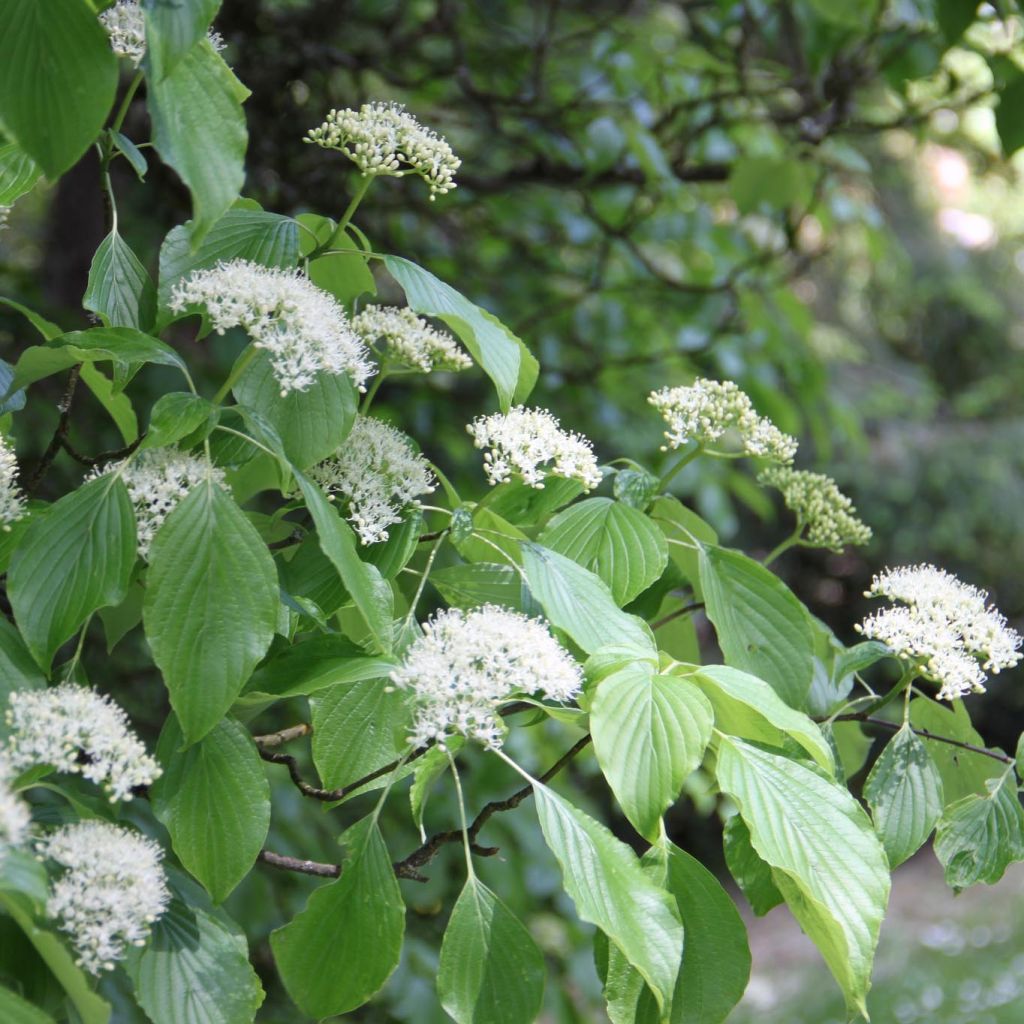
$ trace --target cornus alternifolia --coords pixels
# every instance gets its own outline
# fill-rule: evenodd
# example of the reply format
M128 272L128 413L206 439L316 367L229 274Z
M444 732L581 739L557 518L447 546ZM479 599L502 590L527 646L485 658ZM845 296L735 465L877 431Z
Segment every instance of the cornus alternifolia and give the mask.
M55 862L64 871L53 881L46 911L68 935L77 955L75 962L94 975L114 968L130 946L144 946L153 924L163 913L171 899L161 864L162 850L157 843L132 830L90 819L65 826L37 842L38 857Z
M866 596L886 598L897 604L868 616L857 628L866 637L883 642L901 659L914 664L924 677L940 684L939 698L952 700L971 692L984 692L987 672L996 673L1019 663L1022 638L988 600L988 593L961 581L951 574L931 565L924 564L887 570L875 576Z
M393 683L411 692L415 716L410 742L418 746L456 734L474 739L489 747L500 747L505 731L497 711L500 705L515 696L535 695L563 703L576 697L582 683L582 672L574 660L557 642L543 622L497 606L486 605L467 611L453 608L439 612L423 626L423 634L409 648L401 666L391 673Z
M472 361L451 335L434 327L407 308L397 307L369 306L352 319L353 329L371 349L382 345L387 360L427 373L436 370L458 371L472 366Z
M409 439L399 431L377 419L359 416L345 441L335 454L312 469L311 474L330 496L341 495L347 506L347 516L364 545L388 539L390 526L401 522L405 511L418 505L417 498L434 490L435 480L427 461L413 448Z
M71 683L64 683L47 689L14 691L10 696L6 719L9 728L8 755L14 768L20 771L35 765L50 765L59 772L77 773L92 782L102 785L113 801L131 799L133 787L150 785L161 773L160 767L131 729L126 713L109 697L89 688Z
M31 815L27 804L13 791L12 784L17 773L4 749L0 746L0 868L2 868L8 850L23 845L26 840L31 822Z
M282 394L309 389L320 372L333 375L348 374L360 391L375 370L364 344L354 332L344 310L334 297L316 286L298 270L269 268L244 260L234 260L209 269L199 270L173 287L170 308L179 315L192 306L203 306L215 331L222 334L231 327L241 327L249 334L255 347L266 351Z
M25 516L25 500L18 483L19 468L14 450L7 438L0 434L0 528L6 531L10 531L10 524Z
M796 514L798 526L803 528L803 540L810 545L841 551L848 545L860 545L868 543L872 535L871 529L858 518L852 501L840 491L834 480L823 474L793 469L785 466L771 466L762 471L757 478L760 483L774 487L781 491L786 506Z
M136 68L140 65L146 52L145 19L141 4L136 0L118 0L117 3L100 13L99 18L109 36L111 48L117 56L127 58ZM211 30L207 34L207 38L216 51L224 50L225 43L219 33Z
M304 141L344 154L358 167L364 176L403 176L410 173L420 176L430 188L430 200L455 188L454 176L461 164L444 138L422 125L399 104L376 102L363 105L358 109L331 110L322 125L309 131Z
M124 481L135 510L138 550L141 557L148 558L149 550L156 533L172 510L199 484L209 479L224 486L224 470L211 465L207 460L170 448L150 449L123 461L112 463L93 473L92 477L118 472Z
M581 435L563 430L555 417L546 410L519 406L506 413L498 413L478 418L466 427L477 448L484 449L484 469L491 484L498 485L517 475L529 486L542 489L546 477L550 475L577 480L587 491L601 484L602 476L590 441Z
M649 402L657 408L667 423L665 450L681 447L692 441L714 451L762 457L783 464L791 463L798 447L797 440L781 431L768 419L757 414L748 395L731 381L715 381L701 378L691 385L663 389L650 393Z

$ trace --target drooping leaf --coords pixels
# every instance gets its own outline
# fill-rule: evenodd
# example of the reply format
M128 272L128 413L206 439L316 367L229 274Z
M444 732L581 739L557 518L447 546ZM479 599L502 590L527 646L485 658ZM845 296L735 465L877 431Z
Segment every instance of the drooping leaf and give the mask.
M784 902L784 898L775 883L771 868L753 848L749 829L740 815L736 814L727 820L723 833L723 845L725 860L730 873L744 894L755 915L763 916L776 906Z
M149 73L152 80L159 81L172 71L180 59L205 35L220 5L220 0L144 0L146 27L146 45Z
M106 327L126 327L146 331L152 326L156 308L155 287L146 270L128 244L114 229L99 245L91 263L86 291L82 301L84 307L100 315Z
M0 146L0 205L10 206L35 185L41 174L40 170L32 159L13 142L2 142Z
M527 930L503 902L478 879L469 878L451 914L441 948L436 987L442 1006L458 1024L530 1024L537 1019L543 997L544 975L543 956Z
M89 482L59 500L42 516L31 521L13 558L8 579L8 593L22 637L37 662L47 671L58 648L71 637L97 608L117 604L125 597L136 558L136 532L134 511L125 485L117 476L104 476Z
M111 417L121 434L126 446L134 443L138 436L138 424L136 415L128 396L118 389L110 379L91 362L82 364L80 372L80 379L92 392Z
M462 608L469 608L484 604L496 604L515 609L521 608L522 582L519 573L510 565L504 565L491 562L463 564L436 569L431 573L430 582L439 592L449 605Z
M718 538L713 528L694 512L673 496L662 496L655 501L650 511L651 518L662 530L666 537L670 558L693 588L698 600L703 598L700 576L700 544L717 544Z
M90 362L101 362L110 361L119 371L143 363L154 363L173 367L185 371L185 363L171 347L157 338L131 327L95 327L87 330L65 333L50 343L55 348L65 348L74 355L75 361Z
M210 479L199 485L170 513L152 543L143 614L146 636L168 688L171 701L187 743L192 744L212 730L229 709L254 668L270 646L277 620L277 576L273 560L259 535L229 495Z
M187 392L170 392L161 396L152 408L148 430L139 448L145 449L172 445L192 434L205 425L216 421L218 411L209 400Z
M139 179L143 181L148 170L148 163L140 148L126 136L122 133L108 128L109 137L116 151L122 154L127 160Z

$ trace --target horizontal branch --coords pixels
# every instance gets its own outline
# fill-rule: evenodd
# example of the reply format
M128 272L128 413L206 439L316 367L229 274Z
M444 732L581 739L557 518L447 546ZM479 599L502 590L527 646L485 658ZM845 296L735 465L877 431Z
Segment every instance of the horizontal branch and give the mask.
M919 737L953 746L994 759L1004 764L1011 765L1015 763L1015 759L1001 752L982 747L963 741L933 733L928 730L910 726L911 731ZM902 724L884 719L873 717L866 713L851 713L836 716L832 721L854 721L882 728L892 732L897 732L902 728Z

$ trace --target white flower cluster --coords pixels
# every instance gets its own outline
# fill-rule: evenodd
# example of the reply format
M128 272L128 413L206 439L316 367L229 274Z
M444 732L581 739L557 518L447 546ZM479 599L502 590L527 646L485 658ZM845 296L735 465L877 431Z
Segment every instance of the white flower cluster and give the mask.
M269 268L253 262L239 259L194 272L190 278L173 286L170 307L176 313L184 313L189 306L204 306L214 329L222 334L231 327L244 327L256 347L267 352L283 394L310 389L318 373L348 374L361 391L367 379L375 372L366 349L352 329L346 313L333 296L312 284L300 271Z
M412 692L416 713L410 741L418 746L434 741L442 744L446 735L459 734L495 748L502 744L504 729L496 708L516 695L540 695L559 702L570 701L579 691L583 679L579 666L557 642L543 622L497 606L486 605L467 611L451 608L438 613L424 625L424 634L409 647L402 665L391 673L392 682Z
M304 141L342 153L358 166L364 177L381 175L398 176L413 173L421 177L429 187L431 201L438 194L445 194L456 187L454 176L461 164L444 138L422 125L399 104L375 102L362 105L359 109L331 110L322 125L309 131Z
M66 870L53 883L46 911L69 936L77 954L76 963L94 975L114 968L130 946L144 946L153 924L163 914L171 898L161 864L163 852L157 843L131 830L96 820L87 820L64 826L36 844L40 858L52 860Z
M987 672L997 673L1020 662L1022 639L995 607L988 604L987 592L964 583L951 574L929 564L888 569L875 577L866 596L886 598L899 604L881 610L868 617L857 628L865 637L883 642L901 659L917 663L923 676L942 685L938 698L952 700L971 692L984 692Z
M36 765L52 765L57 771L80 774L90 781L104 786L112 801L131 799L133 787L150 785L161 773L159 766L132 731L126 714L112 699L89 688L70 683L44 689L15 691L10 696L6 720L11 729L7 751L12 765L18 771Z
M434 491L435 480L426 460L413 449L408 438L396 429L375 418L358 416L342 447L336 453L313 468L310 475L332 496L339 494L348 502L348 517L364 545L387 540L390 526L400 522L404 511L415 505L417 497Z
M139 67L146 53L145 22L143 10L139 0L117 0L117 3L100 13L99 18L110 38L111 48L117 56L129 59L134 67ZM216 51L224 50L225 44L220 34L212 30L207 33L207 38Z
M28 806L12 789L12 784L17 773L4 751L0 748L0 868L2 868L8 850L21 845L25 842L31 822L31 818Z
M141 557L147 558L152 541L169 514L195 487L210 477L220 485L225 485L224 471L202 459L172 448L159 448L145 451L128 459L110 464L92 473L90 478L120 471L134 507L137 527L138 552Z
M661 413L669 428L665 433L667 444L662 449L678 448L692 440L704 446L713 445L724 437L729 445L746 455L762 457L781 464L792 463L798 444L796 439L782 432L768 419L757 414L748 395L732 381L716 381L700 378L690 386L666 388L651 393L649 400Z
M757 476L760 483L774 487L781 491L786 506L796 514L798 525L807 528L803 538L811 545L841 551L848 545L862 545L868 543L872 535L872 530L857 517L856 509L849 497L843 494L832 479L826 475L779 466L770 466Z
M353 328L370 348L379 343L386 345L387 355L396 362L429 374L433 369L458 371L472 366L472 361L449 333L436 329L408 308L376 306L370 306L354 317L352 323Z
M587 491L601 484L602 476L590 441L581 435L562 430L558 421L549 411L518 406L504 414L498 413L478 418L466 427L477 448L484 449L484 469L491 484L496 485L508 480L514 474L519 474L527 485L543 489L545 476L552 475L578 480Z
M10 524L25 516L25 500L18 484L18 464L13 448L5 437L0 433L0 528L6 531L10 531Z
M12 206L8 205L0 204L0 230L1 230L7 227L7 223Z

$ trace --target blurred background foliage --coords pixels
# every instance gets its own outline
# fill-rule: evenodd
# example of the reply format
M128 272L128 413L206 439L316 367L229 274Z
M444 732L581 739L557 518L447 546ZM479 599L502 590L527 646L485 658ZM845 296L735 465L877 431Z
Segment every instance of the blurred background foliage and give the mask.
M798 465L834 474L876 532L871 546L842 556L794 549L777 566L801 597L847 641L870 573L886 564L931 560L986 588L1019 628L1024 614L1024 403L1024 207L1015 152L1024 144L1024 24L1012 0L980 5L974 0L591 0L225 0L215 25L227 40L226 58L253 93L246 105L250 134L246 195L277 212L340 214L357 180L349 162L300 141L330 108L394 98L446 137L464 161L456 192L432 204L417 182L379 179L356 217L378 251L400 253L423 265L510 324L540 358L543 372L533 399L594 440L602 458L628 455L657 466L661 421L645 401L650 389L704 375L735 379L782 428L803 438ZM69 328L81 325L80 303L92 254L105 231L95 158L89 155L55 187L36 190L17 204L0 239L0 290ZM483 378L472 373L387 385L378 402L458 481L484 482L462 424L490 406ZM790 529L742 464L700 462L672 485L738 547L762 553ZM440 858L426 886L404 883L417 936L381 1004L352 1018L428 1022L434 954L456 882ZM113 165L123 233L153 270L163 234L188 216L187 194L170 172L154 163L144 183L120 160ZM598 1019L599 990L571 908L552 903L531 926L565 974L548 992L551 1020ZM494 823L492 839L503 850L492 882L505 899L517 898L501 874L514 870L535 902L552 892L553 867L525 810ZM255 873L229 902L256 944L301 904L314 881ZM338 829L283 785L275 795L275 849L331 858ZM971 704L975 723L993 745L1015 743L1024 703L1018 670ZM705 804L695 779L692 798L674 812L673 827L683 846L714 863L717 827L692 812ZM41 382L35 424L16 439L24 465L38 459L54 428L61 384ZM91 454L120 442L84 395L71 427L72 444ZM138 717L148 715L129 641L90 671L112 673ZM215 337L188 352L208 386L222 380L236 349ZM1 314L0 353L9 359L30 341L23 321ZM507 794L508 778L480 760L474 785L480 799ZM541 766L562 752L538 726L523 759ZM149 138L144 103L134 103L124 129L137 143ZM83 470L65 458L41 491L58 493ZM427 816L442 825L452 812L440 790ZM262 1020L292 1020L272 993ZM395 813L394 834L417 843L407 816ZM136 385L157 392L160 369L149 368ZM378 301L400 300L392 282L380 280ZM586 790L586 765L572 769Z

